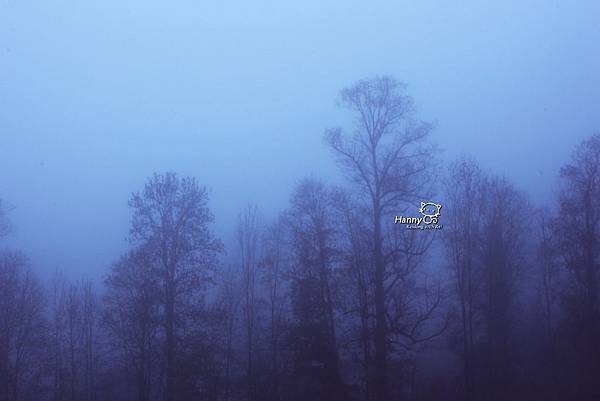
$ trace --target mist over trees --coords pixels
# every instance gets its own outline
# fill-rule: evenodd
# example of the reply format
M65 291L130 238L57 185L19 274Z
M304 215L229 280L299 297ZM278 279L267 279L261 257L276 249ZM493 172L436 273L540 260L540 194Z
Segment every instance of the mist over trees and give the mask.
M507 178L485 169L472 156L444 162L429 135L435 126L420 120L405 84L386 76L362 80L340 91L339 103L352 119L351 127L326 129L323 140L346 180L334 186L318 177L299 178L284 210L274 218L266 217L258 204L236 212L235 242L227 249L215 234L215 221L209 206L210 192L193 178L170 172L156 172L130 196L129 248L107 268L102 281L72 280L57 272L50 280L41 281L23 252L3 246L0 252L0 401L198 401L302 401L464 400L469 401L600 400L600 274L600 134L593 135L578 145L556 179L559 190L548 205L536 205ZM397 217L423 217L427 202L437 206L440 227L398 224ZM0 201L0 243L14 231L9 208Z

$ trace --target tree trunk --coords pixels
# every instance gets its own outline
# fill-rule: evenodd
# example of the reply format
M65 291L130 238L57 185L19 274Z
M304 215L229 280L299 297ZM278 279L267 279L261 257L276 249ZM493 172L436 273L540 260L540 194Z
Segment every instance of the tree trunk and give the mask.
M166 299L165 306L165 324L166 346L166 378L165 401L175 401L174 392L174 378L175 374L174 369L174 348L175 344L174 331L174 290L171 284L167 283Z
M384 281L384 271L385 267L382 252L381 225L381 215L378 207L375 207L374 216L374 238L375 286L375 305L376 323L374 344L375 348L375 397L376 401L386 401L387 392L386 385L387 387L386 356L386 327L385 304Z

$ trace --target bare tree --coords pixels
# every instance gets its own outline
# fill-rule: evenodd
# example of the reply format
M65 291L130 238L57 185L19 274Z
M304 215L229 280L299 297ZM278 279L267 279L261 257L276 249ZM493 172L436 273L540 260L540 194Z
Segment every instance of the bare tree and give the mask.
M580 382L578 387L582 393L581 398L600 396L600 387L595 372L600 371L600 349L596 346L600 333L599 274L600 264L600 205L598 201L600 197L600 134L596 134L585 140L576 148L569 163L560 169L561 187L559 198L559 215L554 221L554 234L570 277L569 282L571 286L566 296L573 342L581 371L578 376Z
M53 400L67 399L72 400L92 400L96 398L97 390L95 383L97 376L97 365L99 357L99 306L95 297L93 282L88 280L77 282L68 282L58 271L53 279L52 288L53 295L50 312L51 323L49 329L49 339L48 344L53 386Z
M76 284L71 283L66 287L64 297L65 297L64 304L65 334L66 347L68 363L69 397L70 401L75 401L81 397L80 388L81 388L79 374L81 370L81 366L82 338L83 334L82 327L82 312L81 308L82 304L80 289Z
M255 336L257 329L257 312L258 290L257 286L258 274L258 263L260 258L259 251L261 231L259 220L258 211L256 206L249 205L244 213L239 216L237 235L242 270L243 304L244 317L245 321L247 362L246 370L248 386L248 399L252 401L256 399L256 372L254 372L254 348L256 340Z
M361 206L351 201L348 196L339 193L337 197L337 206L340 211L340 220L343 224L345 243L342 247L347 273L340 276L340 285L344 287L347 291L342 291L344 315L357 316L358 318L356 326L350 324L347 348L351 350L354 360L359 364L363 374L362 381L363 385L364 399L368 401L372 399L373 366L373 340L374 326L372 317L374 316L373 273L371 266L372 254L373 249L369 232L369 220L364 218L365 212Z
M143 191L132 195L130 205L133 210L133 217L130 230L131 240L137 244L141 244L152 253L152 261L156 264L162 288L162 301L164 308L165 350L166 355L165 368L166 372L165 401L176 401L177 374L175 365L177 361L178 325L183 324L183 308L187 301L195 301L195 295L207 285L216 264L216 254L222 250L222 244L212 236L208 225L213 221L213 217L207 205L208 199L207 190L198 186L195 179L189 177L180 178L174 173L166 173L161 175L156 174L147 182Z
M30 399L37 396L41 386L41 372L42 366L39 362L42 357L42 352L45 342L46 324L44 315L45 309L45 299L43 291L37 279L30 271L27 259L21 252L3 251L0 255L0 399L4 401L16 401Z
M230 400L232 396L233 390L232 382L235 364L235 348L239 316L239 310L242 299L242 286L241 277L237 274L237 270L230 266L223 271L220 282L220 287L217 302L217 309L221 317L223 337L224 355L224 365L225 385L224 392L226 401Z
M287 304L289 294L286 278L287 267L290 258L288 232L284 219L280 217L268 227L263 238L263 248L264 252L260 262L262 282L266 291L266 300L268 307L269 330L271 359L272 383L273 392L272 399L280 400L282 396L280 387L281 365L281 354L283 331L285 315L288 310Z
M518 279L524 278L526 247L530 243L523 228L524 217L532 214L526 196L518 191L504 178L484 174L475 161L464 157L450 165L445 185L446 203L444 242L449 268L452 273L459 310L465 400L482 399L501 400L513 397L514 383L514 356L513 347L515 343L514 329L519 288Z
M339 370L339 353L337 336L336 309L334 281L337 231L335 227L332 192L320 181L311 179L301 181L292 195L289 213L295 259L292 269L293 308L296 320L297 339L295 348L297 355L297 364L304 367L314 364L323 365L315 376L328 385L322 385L319 398L338 400L346 398L345 390ZM304 398L318 396L311 394L305 394Z
M478 251L477 247L481 199L482 195L483 174L475 161L463 158L451 165L445 182L446 212L444 218L447 223L444 232L444 243L448 260L448 265L453 274L460 313L463 367L465 400L469 401L473 399L473 357L477 294L481 279L481 274L477 260Z
M135 372L134 382L138 401L147 401L151 400L152 391L157 389L156 383L160 377L160 372L156 369L156 364L159 359L160 311L160 299L156 296L160 291L160 287L152 261L147 253L142 250L137 250L124 255L112 266L111 271L105 280L107 291L104 298L105 307L103 315L103 321L107 328L115 348L123 358L126 366L132 366Z
M66 351L64 345L64 339L65 331L64 326L65 281L64 277L56 270L52 283L52 294L50 316L51 321L50 325L51 363L53 390L53 401L62 400L66 398L66 372L64 367Z
M484 277L482 307L485 322L487 379L486 390L488 400L503 400L512 398L514 389L514 327L520 279L524 276L524 270L526 266L525 249L529 242L526 231L523 230L523 218L531 214L528 202L524 194L518 191L504 178L493 176L486 179L482 186L486 204L481 213L481 233L478 239L478 245Z
M82 312L84 359L83 377L84 395L85 399L89 401L95 401L97 398L96 384L97 378L99 354L99 344L100 330L99 326L100 320L100 307L93 281L89 280L84 280L81 285L82 289Z
M375 400L382 401L387 400L387 365L389 328L386 321L386 282L393 259L400 253L412 252L407 249L387 247L395 242L386 240L386 225L393 223L392 215L402 211L408 203L415 203L426 194L432 160L432 148L426 142L432 125L415 120L412 99L405 94L405 86L389 77L378 77L370 80L362 80L341 92L341 103L353 112L355 117L354 135L346 138L339 128L329 130L326 135L327 142L351 180L357 187L368 208L371 220L370 225L372 240L373 279L375 306L375 330L374 337L375 359Z
M539 269L536 276L537 289L541 307L541 320L543 324L543 331L544 338L542 344L544 370L549 373L549 381L552 385L547 386L548 397L558 400L562 399L562 389L560 385L560 377L558 347L558 324L560 313L560 300L562 288L564 284L564 271L560 263L560 250L554 233L552 229L552 216L548 216L548 210L541 209L536 211L540 222L537 232L537 245L535 253Z

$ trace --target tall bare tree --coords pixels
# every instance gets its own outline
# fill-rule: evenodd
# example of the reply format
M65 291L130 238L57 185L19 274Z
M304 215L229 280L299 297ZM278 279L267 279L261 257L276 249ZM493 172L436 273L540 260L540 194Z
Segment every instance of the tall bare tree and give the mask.
M220 241L214 238L209 227L213 220L213 216L208 207L208 191L198 185L195 179L190 177L180 178L174 173L169 172L164 174L155 174L146 184L143 191L134 193L131 198L130 203L133 213L130 231L130 236L133 243L142 245L151 252L153 261L156 265L162 289L161 298L164 310L165 350L166 357L165 364L166 379L164 397L165 401L175 401L177 386L177 362L178 330L184 322L184 309L187 302L196 302L195 298L210 280L216 261L216 255L222 248Z
M45 296L41 286L30 270L27 259L22 253L14 251L2 251L0 255L0 401L15 401L31 399L38 396L41 388L42 358L42 350L46 343Z
M49 331L50 336L52 381L53 385L53 395L52 399L55 401L61 400L66 398L66 372L64 366L66 360L65 356L66 352L64 345L64 335L65 331L64 327L65 279L60 272L56 271L52 281L52 294L50 310L50 319L51 319Z
M271 359L272 393L272 399L277 401L282 399L280 378L281 374L281 355L285 321L288 308L289 289L286 280L287 267L290 261L289 248L289 231L283 218L279 216L267 229L263 238L263 255L260 262L262 282L266 292L266 301L268 309L269 330Z
M357 316L357 324L349 329L350 337L347 341L350 345L346 347L350 349L354 360L359 364L363 374L362 378L364 401L372 400L373 364L373 337L374 327L373 322L374 310L372 258L372 245L369 233L369 220L364 218L365 214L364 207L352 201L347 194L339 193L337 197L337 206L340 212L340 222L343 223L345 243L342 247L347 273L340 276L340 285L345 287L346 291L341 292L343 303L344 315Z
M527 264L526 255L526 247L530 242L527 232L523 229L523 219L532 214L526 197L504 178L491 176L483 182L484 204L481 214L481 233L478 239L479 256L483 272L483 298L481 302L485 327L485 339L487 381L485 387L486 398L499 401L513 398L515 389L514 373L515 369L515 356L514 352L515 336L514 330L520 285Z
M107 290L104 296L105 307L103 313L103 321L108 330L111 342L125 365L133 368L134 372L133 380L138 401L149 401L153 392L157 391L156 383L160 377L160 373L157 368L160 353L159 346L161 316L160 315L160 299L156 295L161 292L152 261L147 253L142 250L136 250L124 255L114 264L105 280Z
M358 189L360 196L368 207L372 240L373 279L375 304L375 331L374 335L375 361L375 400L382 401L387 400L387 368L389 327L386 320L386 282L392 262L401 253L411 253L409 249L388 245L396 242L386 240L387 227L394 222L392 215L402 212L408 204L415 205L427 192L427 184L431 182L432 148L427 142L432 125L416 120L412 100L406 93L404 85L389 77L379 77L362 81L341 91L340 102L354 114L353 134L349 136L343 134L341 128L331 129L326 133L326 140L340 164Z
M258 212L258 208L253 205L249 205L244 213L239 215L238 224L237 237L240 255L240 260L242 271L243 303L246 337L246 345L247 361L246 370L248 390L248 399L252 401L256 399L256 374L254 365L255 359L255 347L257 327L258 285L258 265L260 257L260 244L261 230Z
M600 174L600 133L586 139L575 149L570 162L560 169L561 187L559 198L559 214L554 223L554 233L566 267L569 273L571 285L567 297L572 339L581 369L578 376L580 382L578 387L585 395L579 395L584 399L600 397L600 389L596 374L600 369L600 348L596 345L600 334L600 310L599 291L600 249Z
M562 389L560 377L558 333L558 325L561 312L561 294L564 283L565 272L560 263L560 248L557 244L557 240L552 229L552 217L547 208L537 210L539 221L539 226L537 231L535 255L537 262L536 287L539 303L535 306L541 307L541 317L543 338L541 343L543 370L548 373L546 383L547 398L557 400L563 399Z
M337 247L334 209L332 191L320 181L313 179L305 179L300 182L292 195L289 212L295 258L292 269L292 303L296 322L295 349L297 356L298 373L315 363L323 367L311 375L313 380L328 384L319 386L315 394L306 393L303 398L339 400L346 398L345 388L340 375L336 317L335 276Z
M444 218L447 223L444 232L444 241L449 267L453 273L460 314L460 328L461 332L465 401L473 400L473 356L475 323L477 306L477 295L478 289L481 285L481 273L477 262L478 248L478 235L483 179L483 174L475 161L463 157L450 166L445 182L445 189L446 201Z
M82 328L82 305L81 292L79 286L74 283L70 283L65 289L64 298L64 302L65 340L67 360L68 378L68 383L69 400L74 401L81 397L81 381L80 377L81 369L81 358L83 333Z
M99 359L99 341L101 333L100 330L100 306L96 292L94 282L90 280L86 280L81 283L82 291L82 312L84 359L83 375L84 399L88 401L95 401L97 398L97 378Z
M220 286L216 307L220 314L222 326L222 340L224 351L224 396L226 401L231 399L234 391L232 384L235 369L236 353L236 347L238 330L238 324L240 319L239 312L242 301L242 281L238 270L232 266L228 266L221 275Z
M515 343L514 329L519 290L519 279L523 279L526 262L526 246L530 245L523 224L525 217L532 215L526 197L504 178L483 173L475 160L463 157L450 165L445 183L446 204L444 242L449 267L452 274L459 314L459 331L462 344L461 355L463 366L464 392L465 400L480 399L502 400L513 397L515 360L513 350Z

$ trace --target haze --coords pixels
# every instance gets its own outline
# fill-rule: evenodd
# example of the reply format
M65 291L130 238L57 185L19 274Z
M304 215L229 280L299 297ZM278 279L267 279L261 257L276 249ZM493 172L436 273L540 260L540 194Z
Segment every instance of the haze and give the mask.
M292 188L300 178L313 175L335 183L339 174L322 140L325 128L349 122L349 115L335 105L339 90L362 78L388 74L406 83L422 119L436 123L432 136L447 161L463 153L476 156L484 167L507 176L538 204L544 204L554 188L558 170L577 143L600 127L600 87L596 78L600 67L600 3L593 1L571 3L552 1L500 2L494 5L482 2L366 2L130 1L0 1L0 197L14 207L9 216L19 230L8 241L28 254L36 270L50 275L56 268L76 277L99 277L126 248L130 214L127 201L152 173L170 171L193 176L211 189L210 206L216 217L215 234L227 242L232 235L238 214L248 202L257 203L266 216L273 216L285 208Z

